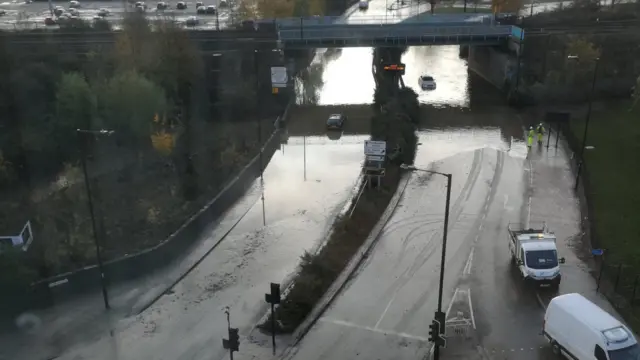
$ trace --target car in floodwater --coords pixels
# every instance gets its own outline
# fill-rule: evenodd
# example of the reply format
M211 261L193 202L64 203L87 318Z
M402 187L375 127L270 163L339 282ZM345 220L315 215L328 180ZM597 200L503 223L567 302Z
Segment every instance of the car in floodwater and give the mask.
M187 3L183 1L181 1L176 4L176 9L180 10L184 10L187 9Z
M102 8L98 11L97 15L101 17L105 17L109 15L110 13L110 11L108 9Z
M206 8L206 13L210 15L215 15L217 13L217 9L215 5L208 5Z
M81 6L79 1L75 1L75 0L74 1L70 1L69 6L71 8L79 8Z
M326 125L328 130L342 130L343 127L346 120L346 116L343 114L331 114L327 120Z
M157 5L157 10L166 10L168 8L168 4L165 2L159 2Z
M196 9L196 13L199 14L206 14L206 7L204 6L198 6Z
M418 81L418 82L422 90L433 90L436 88L436 84L435 79L431 76L425 75L421 75Z

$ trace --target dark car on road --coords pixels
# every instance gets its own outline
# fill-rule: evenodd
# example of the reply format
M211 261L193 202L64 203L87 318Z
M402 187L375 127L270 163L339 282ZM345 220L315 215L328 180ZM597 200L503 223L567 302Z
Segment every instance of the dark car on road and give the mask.
M329 117L326 124L328 130L341 130L343 127L346 120L346 116L342 114L333 114L329 116Z
M181 1L177 3L176 8L176 9L180 10L184 10L187 9L187 5L186 2L182 1Z
M211 15L215 15L217 12L217 7L216 9L215 5L208 5L206 8L206 13Z

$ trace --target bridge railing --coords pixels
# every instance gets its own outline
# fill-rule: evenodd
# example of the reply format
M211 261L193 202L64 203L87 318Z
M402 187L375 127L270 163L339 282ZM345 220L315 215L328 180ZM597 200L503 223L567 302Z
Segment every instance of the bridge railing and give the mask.
M362 26L346 28L335 28L307 29L303 31L293 29L279 30L280 39L284 41L291 40L335 39L351 39L390 38L424 36L490 36L500 35L507 36L511 34L511 26L461 26L426 27L418 28L412 26L408 27L400 25L388 26Z
M394 24L402 22L407 23L411 22L426 23L440 23L477 22L490 21L493 15L483 14L422 14L407 18L405 15L388 14L390 15L376 15L358 16L347 18L340 16L323 16L297 17L273 19L263 19L259 22L271 22L275 21L278 26L282 28L295 27L323 26L327 25L344 24Z

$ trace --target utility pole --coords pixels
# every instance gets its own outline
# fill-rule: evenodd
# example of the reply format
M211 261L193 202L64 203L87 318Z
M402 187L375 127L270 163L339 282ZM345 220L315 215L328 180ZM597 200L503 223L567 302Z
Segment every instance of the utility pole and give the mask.
M225 308L225 313L227 317L228 329L228 335L229 339L222 339L223 348L229 350L230 360L234 360L233 353L239 351L239 328L231 328L230 323L230 313L229 308Z
M265 294L265 301L271 305L271 325L272 343L273 355L276 356L276 342L275 338L276 330L276 318L275 305L280 304L281 302L281 297L280 284L274 283L270 283L270 293Z
M588 97L588 109L586 115L581 149L580 150L579 161L577 170L576 175L574 190L578 189L581 172L583 166L584 158L584 153L586 145L588 130L592 108L593 96L594 95L598 69L599 63L599 58L595 58L594 61L595 62L593 72L591 88ZM579 57L570 55L566 58L573 60L580 61Z
M106 280L101 253L101 248L96 224L94 208L92 198L92 192L88 173L86 157L88 150L88 140L87 136L90 135L94 136L97 135L109 135L113 134L113 131L105 130L99 130L95 131L89 130L76 129L77 136L82 145L81 150L81 164L85 181L85 187L88 200L88 204L94 240L98 269L100 274L100 280L104 305L106 310L110 309L108 297Z
M431 325L430 326L430 341L434 342L434 360L439 360L441 346L446 346L445 329L446 315L442 310L443 293L447 242L448 235L450 202L452 182L452 174L422 169L417 168L413 166L408 166L403 164L401 168L408 170L419 171L444 176L447 180L447 189L444 214L444 224L442 244L440 271L439 285L438 302L437 310Z
M263 220L263 226L266 226L265 199L264 198L264 189L263 166L264 168L263 159L262 129L261 112L261 94L260 87L261 83L259 73L258 50L254 48L255 83L256 91L256 113L258 128L258 136L259 158L260 179L261 187L261 193Z

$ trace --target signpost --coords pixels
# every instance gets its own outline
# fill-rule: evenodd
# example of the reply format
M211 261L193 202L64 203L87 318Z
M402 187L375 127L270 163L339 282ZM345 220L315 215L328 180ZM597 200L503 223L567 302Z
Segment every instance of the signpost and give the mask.
M386 141L378 141L366 140L364 148L365 160L364 172L367 177L367 183L371 184L372 177L376 177L376 184L379 186L381 179L385 174L384 162L386 157Z

